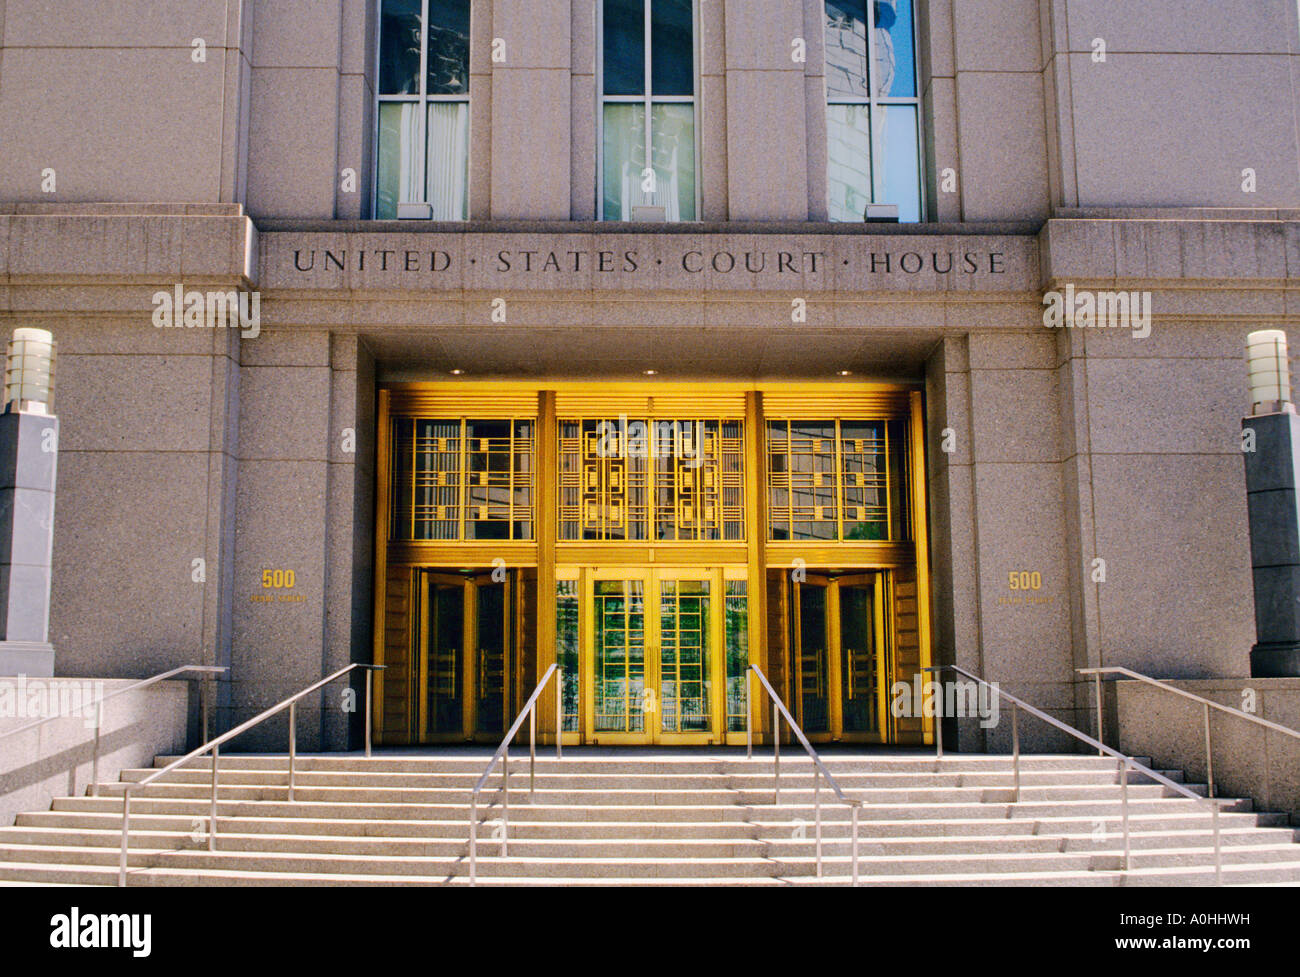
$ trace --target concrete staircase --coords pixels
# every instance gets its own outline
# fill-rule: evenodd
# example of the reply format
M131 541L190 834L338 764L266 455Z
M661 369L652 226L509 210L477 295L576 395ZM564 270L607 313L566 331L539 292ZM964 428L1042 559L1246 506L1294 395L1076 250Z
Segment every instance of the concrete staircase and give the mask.
M539 756L536 794L529 804L526 756L512 760L509 856L499 857L499 774L483 797L498 804L480 815L479 885L790 885L849 884L849 812L823 789L824 878L815 875L811 764L802 753L783 757L781 803L773 806L771 751L746 761L743 752L574 750L561 759ZM861 813L860 883L899 885L1213 885L1211 818L1207 807L1140 778L1131 779L1129 803L1133 856L1130 872L1121 872L1120 791L1114 762L1090 755L1028 756L1022 760L1022 800L1012 804L1010 758L1000 756L830 752L823 759L847 794L867 802ZM134 796L128 885L467 885L468 793L486 764L487 750L449 753L309 756L298 759L295 803L286 802L287 760L282 756L222 756L218 851L207 851L210 768L205 762L175 773ZM48 812L21 815L13 827L0 829L0 883L116 884L121 798L107 786L101 795L57 799ZM1250 801L1220 800L1226 884L1300 884L1300 845L1285 816L1253 813ZM151 770L125 770L123 781L139 781Z

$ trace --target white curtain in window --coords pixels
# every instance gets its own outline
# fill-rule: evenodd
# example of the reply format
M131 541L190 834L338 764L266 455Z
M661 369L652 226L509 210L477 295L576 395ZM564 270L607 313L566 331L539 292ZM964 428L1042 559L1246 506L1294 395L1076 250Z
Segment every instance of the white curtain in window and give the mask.
M420 198L421 163L419 137L420 109L417 103L393 103L380 104L380 119L379 173L375 216L380 219L395 219L399 203L418 202Z
M427 201L432 207L434 220L457 221L466 220L468 208L468 155L469 147L468 104L463 102L430 103L428 114L428 138Z

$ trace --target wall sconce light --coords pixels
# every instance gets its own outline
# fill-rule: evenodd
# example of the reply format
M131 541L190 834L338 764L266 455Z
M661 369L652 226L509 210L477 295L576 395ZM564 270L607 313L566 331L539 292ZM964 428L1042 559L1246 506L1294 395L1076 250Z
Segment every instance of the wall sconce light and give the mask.
M12 413L33 413L47 415L52 414L56 344L51 333L45 330L25 327L15 329L8 345L4 383L5 389L5 411Z
M1251 416L1289 411L1294 412L1291 393L1287 341L1286 333L1281 330L1272 329L1252 332L1247 336L1247 356L1251 397Z

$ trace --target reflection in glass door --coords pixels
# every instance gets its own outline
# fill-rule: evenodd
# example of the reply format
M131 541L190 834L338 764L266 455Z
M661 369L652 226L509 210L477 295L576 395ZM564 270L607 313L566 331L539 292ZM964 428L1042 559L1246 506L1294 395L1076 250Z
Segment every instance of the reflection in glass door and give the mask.
M631 580L599 580L594 583L593 612L595 660L594 665L594 728L597 733L631 734L645 732L646 714L654 711L654 696L646 688L646 641L645 580Z
M665 734L708 733L712 727L710 708L711 677L709 673L710 585L709 580L660 580L659 585L659 668L660 732Z

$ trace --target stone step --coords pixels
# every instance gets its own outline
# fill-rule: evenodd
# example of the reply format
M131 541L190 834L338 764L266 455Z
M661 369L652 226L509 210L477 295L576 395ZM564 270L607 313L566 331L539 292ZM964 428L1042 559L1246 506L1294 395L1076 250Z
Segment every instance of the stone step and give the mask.
M771 790L774 780L771 774L682 774L630 772L610 775L549 773L536 775L537 787L552 790L614 789L708 789L724 782L729 789ZM472 790L479 778L470 773L319 770L295 768L295 784L302 787L359 786L379 788ZM979 772L910 773L842 772L834 775L843 790L939 788L1013 787L1012 772ZM1080 770L1023 770L1021 776L1022 787L1118 785L1117 771L1104 769ZM271 769L238 768L227 770L223 765L219 775L219 784L236 786L287 785L287 768ZM211 785L211 769L183 768L168 773L156 783ZM782 771L782 785L811 785L811 769ZM157 773L157 769L123 769L121 781L136 784ZM526 763L521 769L512 765L512 790L528 784ZM1130 776L1130 784L1150 784L1155 782L1140 772ZM501 778L499 767L483 788L499 789ZM1181 774L1166 773L1170 780L1181 782Z
M537 753L537 772L614 774L625 773L702 774L747 773L771 774L773 765L769 747L766 754L758 753L748 761L742 751L729 754L688 756L669 754L590 755L570 750L558 761L552 752ZM360 754L299 754L295 760L295 769L365 772L461 773L479 776L486 770L491 750L471 756L380 754L367 758ZM1009 755L949 754L939 760L930 752L910 754L825 754L820 758L831 773L863 771L907 773L1011 771L1012 759ZM1022 770L1116 770L1116 760L1091 754L1026 754L1021 757ZM288 770L287 754L221 754L220 769ZM811 760L800 748L783 747L780 770L811 772ZM511 751L512 772L528 764L527 748L521 752ZM207 756L188 761L187 767L211 770L211 758ZM181 757L168 756L155 759L154 769L162 768ZM1135 757L1136 761L1149 767L1151 758Z
M480 851L478 876L603 878L618 881L660 877L815 877L817 863L811 854L778 859L737 853L721 857L660 855L647 857L592 856L583 858L563 857L496 856ZM861 855L858 872L864 876L898 876L942 874L976 875L1063 872L1119 871L1121 862L1119 850L1091 852L1001 852L994 854L949 853L906 857ZM206 871L232 870L305 874L392 874L393 859L333 852L308 854L229 850L204 850L130 850L127 868L185 868ZM45 862L116 867L119 855L116 849L52 845L30 846L0 843L0 862ZM1143 870L1213 866L1214 853L1211 848L1149 849L1134 857L1134 865ZM1293 844L1223 849L1224 865L1263 867L1272 864L1300 866L1300 856ZM400 861L404 873L444 879L469 874L467 856L405 856ZM823 857L824 874L848 875L848 854Z
M773 858L806 857L816 851L811 829L788 837L761 835L751 826L746 835L688 837L676 833L675 825L665 824L656 837L644 832L630 839L602 839L565 837L539 838L512 829L508 850L512 856L561 858L670 856L724 858L742 855ZM391 857L465 855L469 849L465 836L445 838L247 833L223 824L218 845L222 851L362 854ZM1120 843L1118 834L1062 836L1022 833L1010 835L904 836L859 839L860 856L903 856L1045 852L1095 852L1112 850ZM0 828L0 844L120 849L120 830L42 827ZM131 849L207 850L206 831L156 830L141 825L131 833ZM1132 851L1177 848L1213 847L1213 837L1209 831L1134 832L1129 836ZM1285 847L1294 843L1292 830L1240 828L1220 830L1223 847ZM823 828L823 853L848 857L851 847L848 831ZM490 836L481 836L485 854L495 853L499 843Z
M577 805L600 802L606 805L649 806L760 805L771 803L776 793L774 789L700 788L627 789L613 785L583 789L549 789L541 781L532 793L524 780L510 783L510 805L530 804L534 806ZM295 801L306 803L361 803L381 805L397 803L470 804L471 792L466 789L429 787L316 786L296 784ZM854 793L845 790L847 798L877 805L916 805L1011 802L1013 795L1011 787L912 787L908 788L874 788ZM1123 789L1117 784L1050 786L1021 786L1020 803L1119 800ZM132 799L189 798L211 797L202 784L159 781L132 791ZM287 800L288 785L238 785L218 782L218 800ZM806 777L798 781L782 783L778 796L781 803L813 803L814 791ZM1160 784L1129 784L1129 802L1174 795L1171 789ZM120 796L120 785L101 785L100 794ZM823 785L822 804L836 803L835 794ZM500 791L486 789L479 797L484 804ZM1205 785L1186 785L1191 792L1205 794Z
M510 837L618 839L642 837L753 837L760 826L771 837L809 829L809 821L777 818L765 821L728 820L706 821L533 821L526 812L515 812L510 821ZM468 817L452 820L378 820L365 818L227 817L223 804L219 830L237 833L465 839L468 832ZM1100 819L1008 819L1004 818L890 821L862 819L859 826L860 838L923 837L955 837L989 835L1020 836L1041 833L1058 837L1079 836L1091 837L1095 831L1119 832L1119 817ZM49 811L18 815L17 827L107 830L120 834L120 809L100 811ZM1130 816L1132 833L1209 832L1209 810L1174 817L1163 813ZM195 816L188 814L141 814L133 810L131 831L172 831L187 835L194 831ZM1273 826L1295 834L1295 829L1287 828L1285 814L1227 813L1220 816L1221 830L1252 832L1258 826ZM846 835L849 823L843 811L823 811L825 837ZM205 824L206 813L198 821Z
M886 886L997 887L1020 886L1102 887L1163 886L1213 886L1215 878L1212 867L1179 866L1163 868L1140 869L1125 873L1109 871L977 874L949 874L862 877L861 885ZM130 886L170 887L181 886L395 886L470 885L465 875L442 880L425 876L288 873L241 871L200 871L181 869L132 869L129 875ZM117 885L117 868L55 863L0 863L0 877L22 885ZM804 885L849 886L850 876L829 874L822 877L753 877L639 878L636 885L657 887L778 886ZM1223 872L1225 885L1293 885L1300 876L1300 862L1263 865L1226 865ZM558 887L609 886L609 878L539 877L479 877L479 886Z
M512 819L583 821L725 820L750 821L813 820L816 812L812 802L796 803L783 796L782 803L645 805L580 803L574 804L524 804L513 798L510 807ZM860 820L966 819L995 817L1029 819L1066 816L1078 818L1120 817L1122 804L1117 790L1111 799L1023 801L1019 803L980 801L927 804L864 804L860 809ZM218 805L218 817L303 817L319 819L346 818L460 820L468 825L470 810L468 804L441 803L342 801L320 802L278 799L231 800L222 795ZM152 813L207 817L211 808L208 797L148 797L132 798L132 815ZM1207 803L1186 798L1153 796L1129 798L1129 814L1210 814ZM55 798L52 810L118 812L119 816L123 805L119 797ZM823 799L822 818L849 821L847 807ZM1252 810L1249 799L1218 799L1220 810L1243 812ZM485 803L479 809L480 821L501 818L500 806Z
M815 805L813 766L800 750L782 756L779 797L770 754L748 759L736 750L706 752L578 750L561 760L538 755L536 790L529 795L526 753L511 760L508 854L501 856L502 780L499 763L479 799L479 876L483 885L844 885L849 879L850 811L825 784ZM859 801L859 872L867 885L1198 885L1213 882L1212 803L1186 797L1138 772L1131 774L1127 795L1130 871L1121 872L1123 794L1114 760L1082 754L1023 757L1017 801L1010 757L962 755L937 759L927 751L829 752L826 763L849 796ZM228 755L221 758L216 851L207 851L211 764L205 757L133 795L129 864L132 885L467 885L471 793L491 754L482 749L449 752L302 756L295 761L295 802L287 801L287 756ZM157 773L168 757L150 767L128 769L97 796L56 798L48 811L20 815L13 827L0 830L0 884L115 884L121 834L122 789ZM1300 844L1285 815L1255 813L1249 800L1217 799L1225 878L1231 885L1300 883ZM821 829L822 878L817 875L817 818ZM1192 783L1186 788L1203 799L1206 787Z

